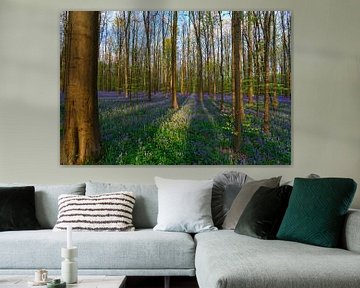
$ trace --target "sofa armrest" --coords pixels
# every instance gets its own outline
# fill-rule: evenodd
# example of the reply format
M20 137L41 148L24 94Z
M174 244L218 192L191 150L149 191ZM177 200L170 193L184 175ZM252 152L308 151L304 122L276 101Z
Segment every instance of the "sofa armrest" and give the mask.
M360 210L349 210L345 220L343 232L343 248L347 249L347 250L355 252L360 253Z

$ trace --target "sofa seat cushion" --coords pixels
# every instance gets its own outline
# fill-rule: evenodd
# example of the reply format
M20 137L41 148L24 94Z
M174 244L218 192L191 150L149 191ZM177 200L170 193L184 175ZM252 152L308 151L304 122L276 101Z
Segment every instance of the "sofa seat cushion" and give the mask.
M104 269L115 269L119 270L134 269L194 269L194 261L195 245L191 236L185 233L152 231L152 229L146 229L130 232L73 232L73 244L78 247L78 255L77 259L79 270ZM49 230L32 230L30 231L2 232L0 238L0 269L31 269L35 270L40 268L53 269L60 269L62 259L60 254L61 252L61 247L66 247L66 232L60 232Z
M356 287L360 281L360 254L341 249L319 247L300 243L277 240L263 240L243 235L240 235L228 230L201 233L195 236L196 248L195 266L198 283L200 288L258 288L268 287L281 288L325 287L329 288L348 287Z

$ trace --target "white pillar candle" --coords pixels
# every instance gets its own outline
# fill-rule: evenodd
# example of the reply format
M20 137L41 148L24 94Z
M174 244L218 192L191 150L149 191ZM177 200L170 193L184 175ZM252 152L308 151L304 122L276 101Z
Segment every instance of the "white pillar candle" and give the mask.
M67 247L68 249L72 248L72 226L68 225L70 226L67 226Z

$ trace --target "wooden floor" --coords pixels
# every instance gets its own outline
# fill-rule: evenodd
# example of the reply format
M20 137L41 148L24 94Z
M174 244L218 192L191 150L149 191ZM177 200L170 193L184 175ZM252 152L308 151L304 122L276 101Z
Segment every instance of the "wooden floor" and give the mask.
M137 287L146 288L163 288L164 286L164 277L134 277L128 276L126 282L126 288L133 288ZM198 285L195 277L171 277L170 280L170 287L173 288L196 288L200 287Z

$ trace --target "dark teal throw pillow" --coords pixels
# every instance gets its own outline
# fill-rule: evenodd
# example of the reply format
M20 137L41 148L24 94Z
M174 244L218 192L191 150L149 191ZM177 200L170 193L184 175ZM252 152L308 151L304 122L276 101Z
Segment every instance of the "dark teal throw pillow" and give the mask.
M357 184L352 179L346 178L321 178L315 179L295 178L294 185L286 212L277 235L277 239L283 240L294 241L314 245L326 247L337 247L339 243L340 238L345 216L350 206L355 193Z
M33 186L28 186L24 187L0 187L0 231L27 230L40 229L40 226L36 217L35 208L35 190Z
M262 239L275 239L277 233L288 205L288 203L292 190L292 186L285 185L277 188L261 187L259 188L252 197L242 214L238 222L234 231L239 234L245 235Z

